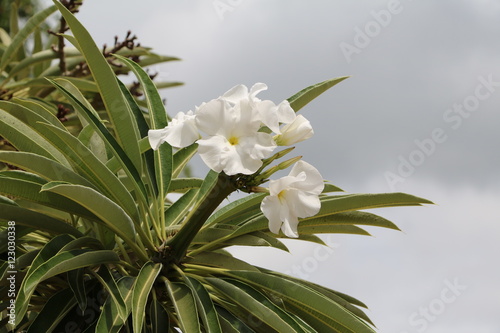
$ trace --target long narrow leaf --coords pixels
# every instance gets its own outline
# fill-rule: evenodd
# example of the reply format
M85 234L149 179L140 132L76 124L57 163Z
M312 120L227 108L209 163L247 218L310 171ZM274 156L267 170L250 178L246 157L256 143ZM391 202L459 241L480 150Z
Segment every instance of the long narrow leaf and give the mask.
M267 297L255 289L244 283L231 279L225 280L218 278L208 278L205 280L221 292L233 302L243 309L247 310L250 314L279 332L304 332L298 323L283 310L270 301Z
M26 333L48 332L52 332L56 327L64 318L64 316L76 305L76 298L72 295L72 291L70 288L66 288L52 296L44 306L28 329Z
M132 312L133 332L142 332L142 329L145 315L146 303L154 283L163 265L159 263L147 262L141 269L138 276L137 276L133 291Z
M249 284L257 288L262 288L281 297L303 309L317 319L324 322L330 327L332 331L339 330L343 332L362 333L373 333L374 331L360 319L336 303L316 291L301 284L288 280L270 275L256 272L232 271L224 273L230 276Z
M184 332L200 332L200 326L196 304L194 297L193 292L186 284L178 282L176 283L168 281L166 283L170 298L174 306L180 323L181 329Z
M90 211L106 224L106 226L129 243L135 239L135 230L133 222L121 207L103 195L91 188L78 185L56 182L51 182L43 186L42 191L45 192L54 192L78 203Z
M123 149L102 123L91 110L90 110L80 101L64 87L57 82L51 81L73 104L80 113L94 128L96 132L102 139L118 160L129 177L134 180L134 186L138 189L138 193L146 202L146 190L140 176L142 168L137 168L134 165L129 157L126 153L126 149ZM136 143L137 147L139 147L137 141ZM142 161L140 166L142 167Z
M109 297L104 304L95 329L95 332L117 333L120 332L125 322L120 315L115 302ZM132 309L133 285L136 279L132 277L124 277L117 282L119 290L122 295L127 307L127 315L129 315Z
M296 94L288 98L290 105L295 112L299 111L302 108L317 97L330 88L348 78L347 76L345 77L341 77L324 81L314 85L308 87L302 90Z
M92 180L94 184L98 187L101 192L112 198L123 207L136 222L140 220L138 211L134 200L124 185L82 142L72 135L53 126L45 124L47 130L44 134L44 136L54 142L74 164L77 169L82 173L86 174L86 178Z
M16 178L11 175L7 175L3 171L0 175L0 194L8 195L16 198L17 199L23 199L42 205L91 219L95 219L95 215L85 208L75 202L55 193L46 193L40 192L42 187L45 182L41 184L27 179ZM15 209L10 214L16 214Z
M128 66L132 70L139 80L142 86L150 115L151 129L157 129L167 127L167 117L164 105L156 87L147 73L137 64L131 60L121 56L114 55L120 60ZM155 164L157 185L160 192L160 198L163 198L167 192L172 178L172 147L168 144L163 144L160 148L154 152L155 156Z
M104 104L115 130L118 141L140 174L142 173L142 163L138 144L139 138L136 124L128 104L121 92L115 74L88 32L69 10L56 0L54 2L69 25L74 36L80 46L80 50L85 57L92 74L101 94Z
M0 161L11 164L24 170L32 172L50 181L63 181L75 184L78 184L94 188L93 184L83 177L79 175L72 170L53 160L42 156L27 152L11 151L0 151Z
M44 22L46 18L56 11L56 6L51 6L39 12L33 16L28 20L23 28L16 34L8 48L4 52L0 61L0 73L4 70L20 48L23 47L24 43L28 37L38 26Z
M195 299L197 305L198 311L207 333L217 333L222 332L214 304L211 299L209 294L205 287L197 280L184 275L184 279L189 287L193 290L193 295Z
M10 221L16 221L17 224L28 227L33 230L45 231L54 234L70 234L78 237L82 236L82 233L72 226L64 221L48 216L44 214L21 207L0 203L0 218Z
M69 168L69 163L59 151L37 132L20 120L4 110L0 108L0 135L9 142L16 148L21 151L26 151L41 155L59 162Z

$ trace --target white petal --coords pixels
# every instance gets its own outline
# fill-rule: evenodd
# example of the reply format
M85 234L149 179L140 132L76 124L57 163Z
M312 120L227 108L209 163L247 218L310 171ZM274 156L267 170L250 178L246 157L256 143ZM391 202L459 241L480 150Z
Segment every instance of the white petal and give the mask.
M239 103L240 101L244 99L248 99L249 94L248 92L248 88L244 85L236 85L221 96L223 98L229 102L235 104Z
M293 207L294 215L298 217L303 218L310 217L316 215L319 211L321 207L321 203L317 195L311 194L299 190L289 189L284 196L290 206Z
M275 196L267 196L262 200L260 208L264 215L268 219L269 223L269 229L272 233L278 234L281 227L282 223L280 216L280 211L281 205L278 198Z
M256 104L255 107L262 123L266 126L270 128L274 133L280 133L279 127L279 123L280 123L277 111L277 106L272 101L268 100L264 100Z
M317 169L310 164L301 160L294 165L288 176L298 176L302 172L304 172L306 176L304 180L293 184L293 187L300 190L313 194L318 195L323 191L324 185L323 178Z
M273 195L277 195L281 192L288 189L292 186L299 181L301 181L301 179L299 178L295 176L286 176L275 180L271 180L269 186L270 194ZM303 180L305 179L305 174L303 174L304 176L302 179Z
M249 100L253 101L256 97L257 94L262 91L267 90L267 85L263 83L255 83L251 88L249 94Z
M200 135L196 126L195 117L190 110L186 115L182 112L178 113L172 120L167 127L165 141L171 145L178 148L182 148L190 145L200 138Z
M259 159L255 159L250 156L249 152L241 148L241 146L231 146L224 154L222 158L222 163L225 165L223 171L228 175L234 175L239 173L246 174L251 174L255 172L259 169L263 162Z
M282 225L281 229L286 236L292 238L297 238L299 237L297 228L299 223L298 219L295 217L291 217L285 220Z
M168 129L166 128L162 128L164 129L149 130L148 133L148 138L150 145L151 146L153 150L157 150L161 144L165 142L165 139L168 133Z
M196 111L196 124L199 129L209 135L215 135L220 134L219 132L226 127L226 122L231 121L227 118L229 117L228 110L230 107L225 100L219 98L210 101L199 106Z
M299 114L291 123L287 124L281 128L281 134L276 139L278 145L283 146L289 146L308 139L313 136L314 132L310 123L306 118Z
M224 137L220 136L213 136L206 139L202 139L198 140L198 151L202 159L209 168L217 172L221 172L225 166L224 162L223 157L231 146Z
M277 107L277 111L278 117L280 122L283 123L287 124L292 122L296 118L296 114L294 110L291 108L290 104L287 100L283 100Z
M257 159L262 159L270 157L276 147L276 145L271 135L266 133L261 132L257 132L253 138L252 142L253 146L250 154L252 158Z

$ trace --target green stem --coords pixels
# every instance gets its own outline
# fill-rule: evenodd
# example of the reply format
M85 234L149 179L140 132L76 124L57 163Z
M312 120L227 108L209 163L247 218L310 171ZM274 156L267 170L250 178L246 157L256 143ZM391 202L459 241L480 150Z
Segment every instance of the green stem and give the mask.
M218 176L217 181L208 194L204 197L196 208L191 211L184 224L177 234L171 239L166 244L173 256L174 262L179 263L185 256L188 248L191 243L208 218L217 208L236 188L231 178L222 172Z

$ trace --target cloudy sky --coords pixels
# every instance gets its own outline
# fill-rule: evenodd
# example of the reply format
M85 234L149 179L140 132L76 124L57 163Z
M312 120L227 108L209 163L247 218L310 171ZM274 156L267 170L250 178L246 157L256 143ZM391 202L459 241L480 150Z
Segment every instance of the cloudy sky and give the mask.
M309 279L359 298L370 306L368 313L381 332L398 333L495 333L500 332L500 269L498 262L500 227L498 212L500 193L500 152L498 148L500 120L500 2L496 0L447 0L435 1L413 0L302 1L226 0L168 1L86 0L79 16L99 44L112 43L114 35L123 36L130 28L143 43L160 53L181 57L183 61L154 67L162 80L183 81L185 86L164 91L170 114L190 109L221 94L236 84L266 83L270 90L258 96L278 102L307 86L330 78L347 75L353 76L324 94L301 111L315 127L315 136L297 147L298 154L321 171L323 176L350 193L403 191L433 200L436 206L377 210L379 214L394 221L404 232L370 229L374 237L336 235L323 238L331 245L331 250L289 241L291 254L265 249L259 251L235 250L238 256L255 263ZM207 171L203 165L194 169L200 177Z

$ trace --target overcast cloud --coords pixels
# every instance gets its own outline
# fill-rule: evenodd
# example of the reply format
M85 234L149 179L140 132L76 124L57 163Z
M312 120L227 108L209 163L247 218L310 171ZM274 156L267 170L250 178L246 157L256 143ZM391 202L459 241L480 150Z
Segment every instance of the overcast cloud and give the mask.
M221 94L236 84L266 83L270 89L261 96L279 102L305 87L329 78L353 75L302 110L315 127L315 137L298 145L297 152L320 170L324 177L349 192L386 192L396 190L418 195L436 202L436 206L381 210L377 212L395 222L404 232L369 229L376 237L334 236L325 238L332 246L333 252L289 241L292 255L267 249L249 251L238 249L237 256L274 269L305 275L310 279L363 300L371 307L368 313L382 333L426 332L433 333L496 333L500 331L500 270L498 263L500 229L498 216L500 151L500 2L495 0L389 1L256 1L233 0L209 1L142 1L117 0L107 1L86 0L79 16L99 44L112 42L114 34L122 36L130 28L143 43L159 53L179 56L184 61L154 68L162 80L183 81L185 86L164 91L170 114L190 109ZM207 168L198 165L195 170L201 177Z

